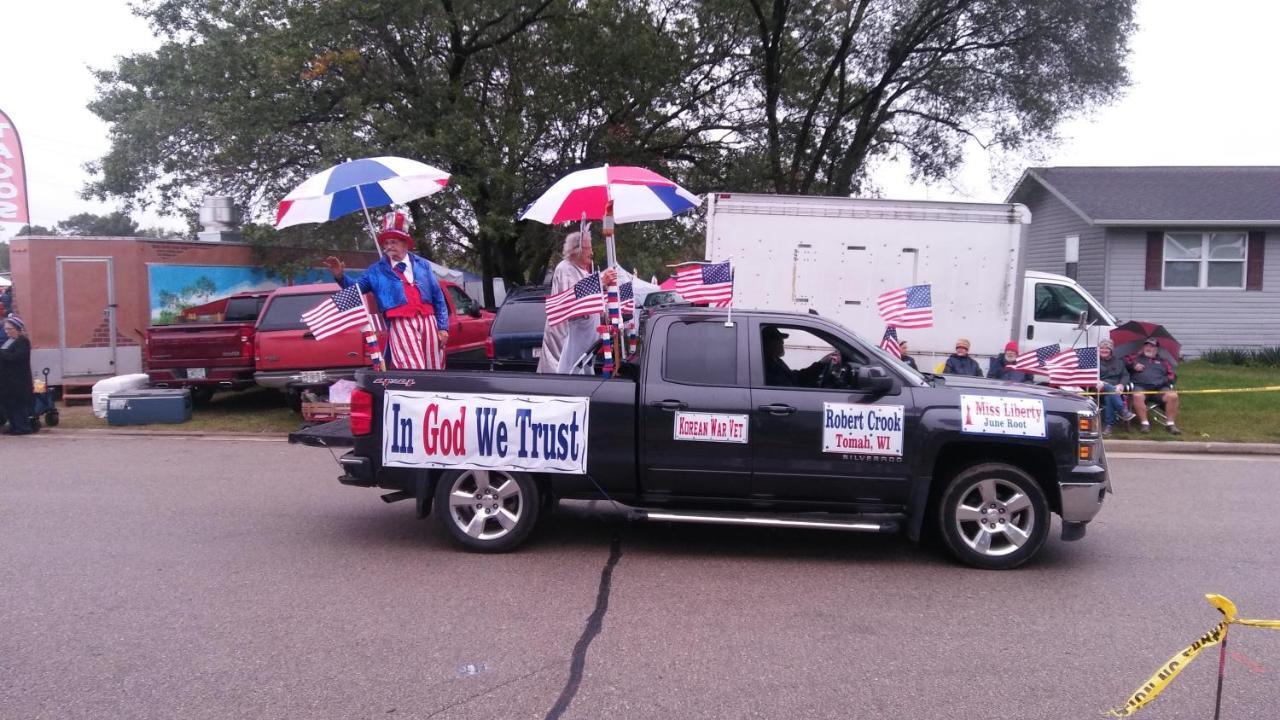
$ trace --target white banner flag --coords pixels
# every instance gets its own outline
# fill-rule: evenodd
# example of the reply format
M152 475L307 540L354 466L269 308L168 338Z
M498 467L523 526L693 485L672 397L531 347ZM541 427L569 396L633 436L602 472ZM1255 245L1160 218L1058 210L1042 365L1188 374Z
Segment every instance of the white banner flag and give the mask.
M589 398L487 394L410 392L387 390L384 397L383 436L383 466L453 469L476 469L581 474L586 473Z

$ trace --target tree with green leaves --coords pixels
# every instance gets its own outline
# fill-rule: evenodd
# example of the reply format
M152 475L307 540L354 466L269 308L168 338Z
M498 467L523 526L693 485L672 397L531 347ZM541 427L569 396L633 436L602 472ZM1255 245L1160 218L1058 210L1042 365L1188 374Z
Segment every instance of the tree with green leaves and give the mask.
M929 181L948 178L962 161L965 148L974 144L991 153L1023 149L1054 138L1054 130L1064 119L1110 101L1127 83L1128 40L1134 30L1134 0L842 0L835 2L784 0L727 1L740 11L732 13L752 80L748 93L760 99L757 114L743 131L742 152L729 180L779 193L846 195L860 192L876 159L899 158L908 161L916 177Z
M562 174L582 166L605 163L645 165L669 175L716 163L725 141L715 134L732 125L738 79L722 68L736 46L701 3L685 0L639 4L623 0L481 0L464 4L440 0L332 0L322 3L259 0L212 4L201 0L155 0L141 4L140 12L167 41L155 52L130 56L99 74L100 96L90 108L111 125L111 149L96 165L97 177L87 190L90 196L119 198L134 206L185 207L210 190L234 196L260 218L306 176L351 156L400 155L440 165L453 174L449 190L411 205L422 253L435 260L464 259L486 276L521 282L559 242L543 226L521 227L514 221L518 211Z

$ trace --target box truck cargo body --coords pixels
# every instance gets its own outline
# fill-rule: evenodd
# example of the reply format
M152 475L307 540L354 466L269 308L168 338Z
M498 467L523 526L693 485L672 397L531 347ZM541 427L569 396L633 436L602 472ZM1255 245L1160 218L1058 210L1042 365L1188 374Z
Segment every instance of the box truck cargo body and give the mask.
M932 328L898 330L924 370L952 352L957 337L971 340L973 356L997 355L1011 338L1018 340L1023 350L1054 343L1067 347L1092 345L1115 324L1115 319L1080 286L1065 276L1025 271L1022 234L1030 220L1029 210L1019 204L989 204L720 193L708 196L706 258L714 262L732 258L735 278L735 307L818 312L875 341L885 332L875 302L881 293L913 285L931 285L934 315ZM1088 330L1080 330L1080 314L1084 313Z

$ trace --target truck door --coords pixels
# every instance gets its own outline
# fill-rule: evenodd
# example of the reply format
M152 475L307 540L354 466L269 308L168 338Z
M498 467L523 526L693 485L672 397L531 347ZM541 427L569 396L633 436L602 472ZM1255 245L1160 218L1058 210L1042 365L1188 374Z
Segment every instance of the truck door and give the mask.
M1074 287L1068 284L1038 279L1028 279L1025 284L1023 311L1023 342L1029 348L1059 343L1064 348L1097 344L1097 330L1091 330L1088 339L1079 328L1080 313L1087 313L1088 322L1092 325L1108 325L1108 319Z
M747 355L742 323L726 328L723 319L695 319L663 318L648 336L649 348L640 408L642 438L640 450L642 492L647 496L746 498L751 486L751 459L749 427L750 391L747 386Z
M797 321L775 323L753 318L750 331L753 476L751 496L759 499L822 502L865 502L880 505L903 505L908 491L906 453L910 451L907 404L902 393L873 395L854 389L850 371L879 364L874 357L824 329ZM837 353L839 362L830 362Z

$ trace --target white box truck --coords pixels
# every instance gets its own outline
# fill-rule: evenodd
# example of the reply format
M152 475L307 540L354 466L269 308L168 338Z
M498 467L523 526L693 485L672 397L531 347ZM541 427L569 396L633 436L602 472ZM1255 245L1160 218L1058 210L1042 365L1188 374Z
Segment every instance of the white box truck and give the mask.
M999 354L1010 339L1017 339L1022 351L1056 342L1065 347L1093 345L1117 323L1113 315L1072 279L1064 276L1025 270L1023 235L1031 212L1020 204L990 204L727 193L709 194L706 219L706 260L721 261L731 258L735 275L735 307L816 312L836 320L869 340L878 341L886 325L878 316L876 300L881 293L913 285L931 284L934 315L933 328L899 330L922 370L930 370L951 352L958 337L972 341L971 354L984 358ZM1081 330L1080 314L1085 313L1088 330Z

